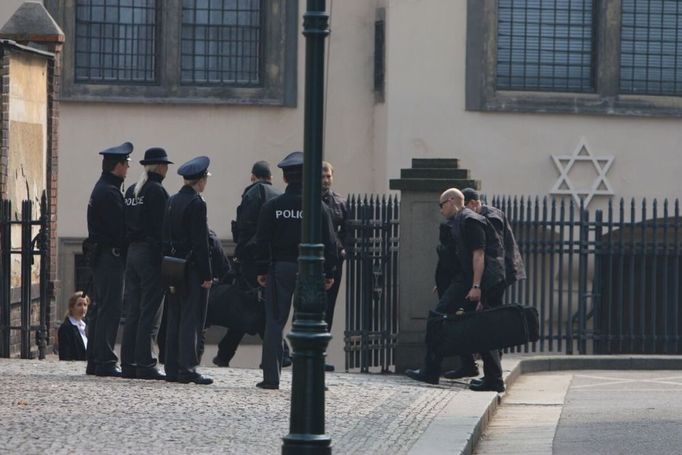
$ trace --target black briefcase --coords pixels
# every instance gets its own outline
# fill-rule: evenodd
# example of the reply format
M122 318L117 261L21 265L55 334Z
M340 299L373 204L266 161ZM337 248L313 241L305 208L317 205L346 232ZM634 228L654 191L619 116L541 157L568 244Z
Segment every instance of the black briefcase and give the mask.
M171 294L184 294L185 290L187 260L170 256L164 256L161 265L161 281L163 289L168 289Z
M265 312L264 305L259 299L257 289L246 289L237 284L217 284L210 289L206 326L215 325L225 327L253 335L263 330L265 323Z
M462 354L469 354L507 348L539 340L539 321L538 314L535 308L518 305L504 305L478 312L459 312L455 314L445 314L431 311L429 316L427 333L430 335L427 341L436 352L444 356L450 356Z

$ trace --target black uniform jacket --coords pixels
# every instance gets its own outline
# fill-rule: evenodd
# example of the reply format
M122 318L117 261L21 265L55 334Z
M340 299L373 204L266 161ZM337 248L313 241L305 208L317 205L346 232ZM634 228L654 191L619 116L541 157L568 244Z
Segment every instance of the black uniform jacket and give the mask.
M322 201L328 206L336 238L338 249L346 249L348 244L347 240L347 230L348 208L347 202L345 198L330 189L322 192Z
M452 232L454 221L453 219L449 219L439 224L439 243L437 247L437 251L438 259L435 276L435 281L439 298L451 283L462 279L462 269L457 254L456 247L456 243Z
M125 205L121 187L123 179L109 172L103 172L93 190L88 204L87 219L89 238L105 248L115 248L124 249L126 245L126 231L124 209Z
M181 188L179 192L169 198L164 219L164 247L167 255L179 258L189 258L189 262L197 268L202 281L211 281L212 273L209 249L209 239L207 219L207 207L205 201L192 187L186 185Z
M481 205L480 214L487 218L491 223L497 232L503 243L505 254L505 270L507 283L511 284L515 282L526 278L526 273L524 263L512 230L504 212L495 207L491 206Z
M160 174L149 172L148 179L143 186L137 196L135 196L136 185L131 186L125 193L125 218L127 229L127 239L129 243L138 242L146 242L157 247L160 261L162 251L163 225L163 219L169 195L161 183L163 178Z
M58 330L58 342L59 360L86 360L86 347L77 327L71 323L68 316L67 316L61 325Z
M455 215L452 226L453 237L456 243L457 256L462 267L462 272L465 282L473 280L473 262L472 255L473 251L479 248L483 248L485 253L485 266L483 275L480 285L484 291L492 288L505 280L504 250L501 240L491 223L483 216L468 208L464 208ZM474 246L473 242L481 243Z
M235 250L235 256L241 261L252 261L255 253L255 239L257 228L259 213L264 203L283 193L270 185L272 184L267 181L258 181L246 187L241 198L241 202L237 209L237 214L233 229L233 239L236 243Z
M285 193L265 203L260 213L256 238L256 249L257 271L259 275L266 274L270 263L278 261L287 262L297 262L299 254L298 248L301 241L301 223L303 218L302 203L302 186L298 184L288 184ZM336 241L329 210L322 202L322 241L324 245L325 264L324 265L325 275L329 278L333 277L338 261Z

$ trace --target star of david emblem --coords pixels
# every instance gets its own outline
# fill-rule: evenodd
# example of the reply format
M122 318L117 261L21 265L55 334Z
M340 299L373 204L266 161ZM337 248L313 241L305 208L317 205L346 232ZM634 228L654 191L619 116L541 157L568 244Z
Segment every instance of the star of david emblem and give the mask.
M572 196L578 205L583 201L584 207L588 206L594 196L612 196L614 192L607 178L607 174L614 160L614 155L609 155L595 156L591 152L586 140L583 137L572 155L552 155L552 159L560 174L560 176L551 189L550 194L561 195L568 195ZM577 187L571 179L570 174L576 163L588 162L592 164L597 174L590 187Z

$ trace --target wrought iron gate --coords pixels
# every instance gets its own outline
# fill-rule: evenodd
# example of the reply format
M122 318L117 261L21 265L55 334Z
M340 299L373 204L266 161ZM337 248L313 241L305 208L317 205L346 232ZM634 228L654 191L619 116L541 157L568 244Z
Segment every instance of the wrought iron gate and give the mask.
M352 195L349 200L348 246L346 260L346 328L344 335L346 359L345 364L346 370L360 368L362 372L368 372L370 367L380 367L381 371L388 371L389 367L394 364L394 350L397 344L398 326L398 263L399 235L399 201L397 197Z
M20 220L14 220L11 200L1 200L0 208L0 357L10 357L12 341L17 338L11 335L18 331L21 358L31 358L31 334L35 333L39 358L44 359L48 343L50 323L47 268L49 259L49 222L47 218L48 209L46 193L42 194L40 206L40 214L38 219L33 219L33 202L29 200L22 201ZM34 306L32 270L35 256L40 256L38 294L39 292L38 314L36 318ZM13 281L12 256L20 256L20 278L18 288ZM20 245L13 245L12 240L13 227L20 229ZM19 303L19 317L13 316L13 303ZM35 236L33 235L35 227L39 229Z

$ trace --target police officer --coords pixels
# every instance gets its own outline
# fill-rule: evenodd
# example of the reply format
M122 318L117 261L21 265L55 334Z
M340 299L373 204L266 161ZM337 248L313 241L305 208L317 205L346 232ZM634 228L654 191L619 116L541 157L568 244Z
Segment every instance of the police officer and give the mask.
M334 314L335 305L341 283L343 264L346 254L348 207L346 199L332 190L334 171L333 167L330 162L324 161L322 165L322 177L321 181L322 189L322 201L326 204L329 209L332 221L333 229L336 235L338 263L334 277L334 282L330 289L326 291L327 297L327 303L325 317L329 332L331 332ZM324 366L326 371L334 371L334 366L328 363Z
M115 342L121 315L126 245L125 204L121 188L129 167L129 156L133 150L133 146L129 141L102 151L102 173L91 194L87 211L88 237L83 250L87 250L93 274L93 303L89 313L88 328L87 366L86 373L101 376L121 377L121 371L116 365L118 358L114 351Z
M242 276L251 288L259 286L256 279L256 268L254 254L256 233L259 213L264 203L282 193L272 186L272 177L269 164L265 161L259 161L253 164L251 172L251 184L244 189L241 198L241 202L237 209L236 220L232 222L232 231L233 239L236 243L234 254ZM238 346L245 334L243 331L228 328L227 332L218 345L218 352L212 361L215 365L223 367L229 366L229 362L235 354ZM290 363L288 348L284 342L285 355L284 362ZM261 329L261 339L263 334Z
M212 283L212 273L209 246L209 231L207 223L207 206L201 195L207 185L209 158L202 155L181 165L176 172L184 178L184 186L168 200L164 222L164 245L167 255L187 260L185 278L185 290L181 293L170 293L168 300L165 359L166 381L184 383L211 384L214 380L197 372L196 368L200 361L200 351L203 345L203 335L208 299L208 293Z
M162 379L166 377L156 369L157 360L152 349L152 345L158 333L164 294L161 283L161 260L163 256L162 235L162 227L166 204L169 196L162 183L167 173L169 164L173 164L164 149L156 147L147 150L141 163L145 168L138 182L128 188L125 195L128 250L126 267L125 294L126 315L121 346L121 364L123 377L145 379Z
M282 343L282 333L289 316L298 268L298 248L301 241L303 152L291 152L278 165L283 171L284 180L287 184L285 193L265 203L260 213L256 237L258 280L259 284L265 287L266 324L262 355L263 381L258 383L257 387L265 389L278 389L283 356ZM325 291L332 287L337 260L337 248L328 209L322 202L322 233L325 250Z

